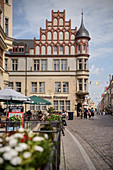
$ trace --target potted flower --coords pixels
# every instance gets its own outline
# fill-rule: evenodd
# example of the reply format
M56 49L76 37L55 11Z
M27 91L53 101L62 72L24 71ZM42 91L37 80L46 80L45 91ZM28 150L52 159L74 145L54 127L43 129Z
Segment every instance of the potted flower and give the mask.
M10 123L9 121L8 125L10 127L20 127L20 126L22 123L22 119L20 115L14 115L10 117L9 118Z
M25 131L24 129L20 128L18 131L14 132L10 135L3 134L0 138L0 168L4 170L10 170L8 169L15 170L34 170L40 167L45 164L49 160L51 151L52 145L51 141L48 139L48 135L46 134L43 135L43 137L37 134L30 131Z

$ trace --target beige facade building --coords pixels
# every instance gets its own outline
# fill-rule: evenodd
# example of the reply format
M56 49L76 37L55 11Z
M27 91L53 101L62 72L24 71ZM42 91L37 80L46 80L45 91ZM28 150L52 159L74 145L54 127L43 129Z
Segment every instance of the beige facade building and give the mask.
M40 28L40 39L35 38L32 40L23 39L19 40L14 40L13 44L14 46L12 52L10 49L8 54L6 54L6 59L8 59L8 68L7 68L9 75L9 79L10 81L9 86L27 96L37 95L51 102L52 104L51 106L55 108L55 110L60 111L65 110L74 112L77 116L77 111L79 107L84 105L85 95L89 94L88 93L88 86L89 68L88 70L89 49L88 42L90 39L88 31L85 28L83 22L83 13L81 19L81 25L78 31L76 26L74 30L71 27L71 20L67 21L65 19L65 10L62 12L58 11L56 12L52 11L52 20L50 21L46 20L46 28L44 29ZM37 110L38 108L43 110L48 108L48 106L41 106L36 105L33 109ZM29 110L30 106L27 106Z
M8 87L9 79L9 73L7 71L7 67L8 65L7 60L8 62L7 56L5 59L5 53L10 49L12 49L12 45L13 39L11 38L12 36L12 0L0 0L0 89L2 89L6 87L7 85Z

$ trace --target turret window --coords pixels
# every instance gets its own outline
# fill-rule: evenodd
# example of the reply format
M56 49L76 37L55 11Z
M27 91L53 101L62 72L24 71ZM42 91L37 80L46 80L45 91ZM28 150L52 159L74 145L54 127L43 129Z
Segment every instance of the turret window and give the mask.
M84 70L87 70L87 59L84 59Z
M85 50L85 43L83 46L83 50Z
M81 45L79 43L78 48L79 53L81 50Z
M82 91L82 79L80 79L78 80L79 86L79 91Z
M82 64L83 66L82 61L82 59L77 60L79 61L79 70L82 70Z
M87 91L87 79L84 79L84 91Z

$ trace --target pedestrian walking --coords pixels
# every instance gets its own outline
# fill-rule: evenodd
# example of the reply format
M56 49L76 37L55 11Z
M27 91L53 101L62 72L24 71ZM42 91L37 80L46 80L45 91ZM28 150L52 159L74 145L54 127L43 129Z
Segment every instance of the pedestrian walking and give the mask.
M88 112L87 108L84 108L84 118L88 119L87 118L87 112Z
M90 121L91 115L90 108L89 110L88 108L88 113L89 119Z
M91 111L91 117L95 118L94 117L94 111L92 107L90 111Z

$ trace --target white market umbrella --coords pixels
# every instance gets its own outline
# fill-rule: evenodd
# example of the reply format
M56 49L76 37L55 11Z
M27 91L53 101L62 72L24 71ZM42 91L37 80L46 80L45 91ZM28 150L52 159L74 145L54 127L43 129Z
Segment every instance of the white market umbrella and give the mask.
M0 101L2 102L6 102L4 101L9 102L30 102L31 100L31 99L14 90L9 87L1 90L0 91Z

